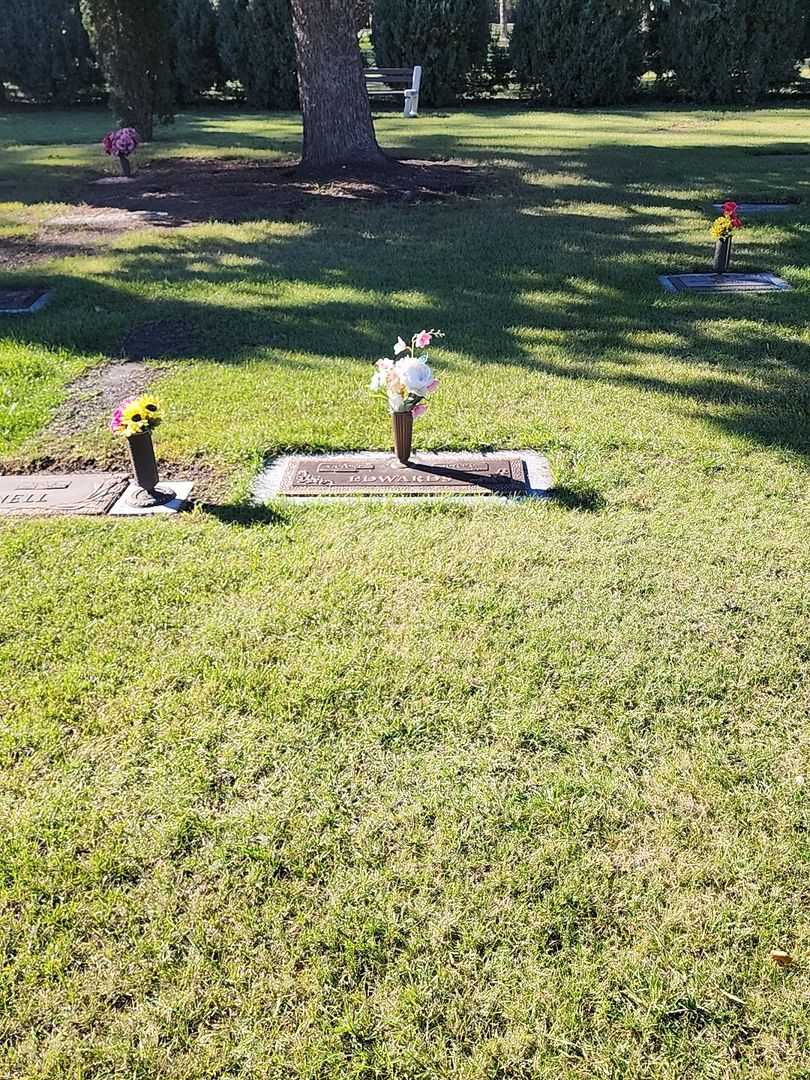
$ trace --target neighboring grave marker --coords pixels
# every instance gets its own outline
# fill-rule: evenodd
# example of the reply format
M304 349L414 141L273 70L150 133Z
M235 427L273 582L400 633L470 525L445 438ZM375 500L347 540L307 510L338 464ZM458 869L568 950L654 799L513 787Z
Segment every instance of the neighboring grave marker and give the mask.
M126 475L105 473L85 474L45 474L0 476L0 515L101 515L106 513L126 488L128 481Z
M695 274L685 273L681 274L659 275L659 281L665 290L672 293L688 291L701 293L756 292L770 292L791 290L792 286L788 282L769 273L727 273L717 274L709 273Z
M741 202L737 204L737 212L743 214L780 211L785 211L797 208L798 203L782 202L772 202L764 201L762 202ZM723 208L723 203L716 203L712 205L716 211L722 212Z
M34 313L44 307L50 298L50 293L44 288L30 287L32 288L9 290L0 290L0 315L21 315Z

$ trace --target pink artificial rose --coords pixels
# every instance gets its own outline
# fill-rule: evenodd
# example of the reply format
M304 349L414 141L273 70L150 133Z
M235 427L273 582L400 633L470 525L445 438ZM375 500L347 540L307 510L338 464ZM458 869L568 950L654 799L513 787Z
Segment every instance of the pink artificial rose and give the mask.
M432 335L429 331L423 330L416 335L414 343L416 348L424 348L430 345L432 339Z
M433 393L437 390L439 385L439 380L433 379L425 388L427 393Z
M427 405L423 403L419 403L414 405L411 411L414 418L417 418L425 414L427 410Z
M114 133L109 131L104 137L102 141L103 146L105 151L108 155L112 154L112 148Z
M114 434L122 427L123 407L119 406L114 412L110 424L110 429Z

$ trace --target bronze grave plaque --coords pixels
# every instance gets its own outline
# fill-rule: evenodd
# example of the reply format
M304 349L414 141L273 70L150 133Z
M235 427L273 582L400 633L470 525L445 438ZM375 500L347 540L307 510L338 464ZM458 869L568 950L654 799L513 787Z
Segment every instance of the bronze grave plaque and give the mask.
M47 474L0 476L0 515L104 515L123 492L128 482L125 475L104 473L86 474Z
M413 461L403 466L391 455L381 454L377 457L316 458L291 461L278 493L295 496L402 495L433 495L446 494L479 495L497 494L504 495L528 494L529 490L524 462L518 459L473 457L445 458L440 463Z

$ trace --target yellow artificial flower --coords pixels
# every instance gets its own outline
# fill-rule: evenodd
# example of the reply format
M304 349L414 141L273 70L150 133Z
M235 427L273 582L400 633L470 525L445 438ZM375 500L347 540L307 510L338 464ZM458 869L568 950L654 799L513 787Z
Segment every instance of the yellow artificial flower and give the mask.
M162 419L161 407L159 400L145 394L140 400L144 414L148 420L151 428L158 425Z
M715 219L711 227L712 236L716 239L721 239L730 237L733 231L732 223L730 217L724 215Z

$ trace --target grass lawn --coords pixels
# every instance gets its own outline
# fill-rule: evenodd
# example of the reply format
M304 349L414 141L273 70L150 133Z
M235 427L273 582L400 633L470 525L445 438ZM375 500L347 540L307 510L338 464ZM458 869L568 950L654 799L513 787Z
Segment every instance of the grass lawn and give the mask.
M0 452L6 469L38 462L121 462L102 420L65 435L48 427L73 378L114 355L127 329L158 318L186 319L198 335L194 353L154 371L169 416L156 441L172 471L196 470L210 508L168 521L53 519L0 525L0 943L0 1076L55 1080L654 1080L807 1079L810 1020L808 841L810 613L809 469L810 186L806 110L537 112L514 108L379 118L380 142L396 152L490 163L492 192L442 205L313 207L285 218L130 233L110 246L0 274L0 286L36 280L56 289L54 304L34 318L0 324ZM549 455L559 490L547 503L245 505L250 479L262 460L286 450L386 447L390 433L381 402L365 393L371 361L423 325L447 332L432 357L443 386L415 433L418 448L533 447ZM0 115L0 239L25 240L101 166L102 112ZM772 270L794 284L793 293L715 297L664 294L657 273L707 267L712 200L733 194L803 198L791 212L748 220L736 248L736 268ZM140 156L286 157L299 143L295 117L189 113ZM790 952L792 967L773 964L771 949Z

